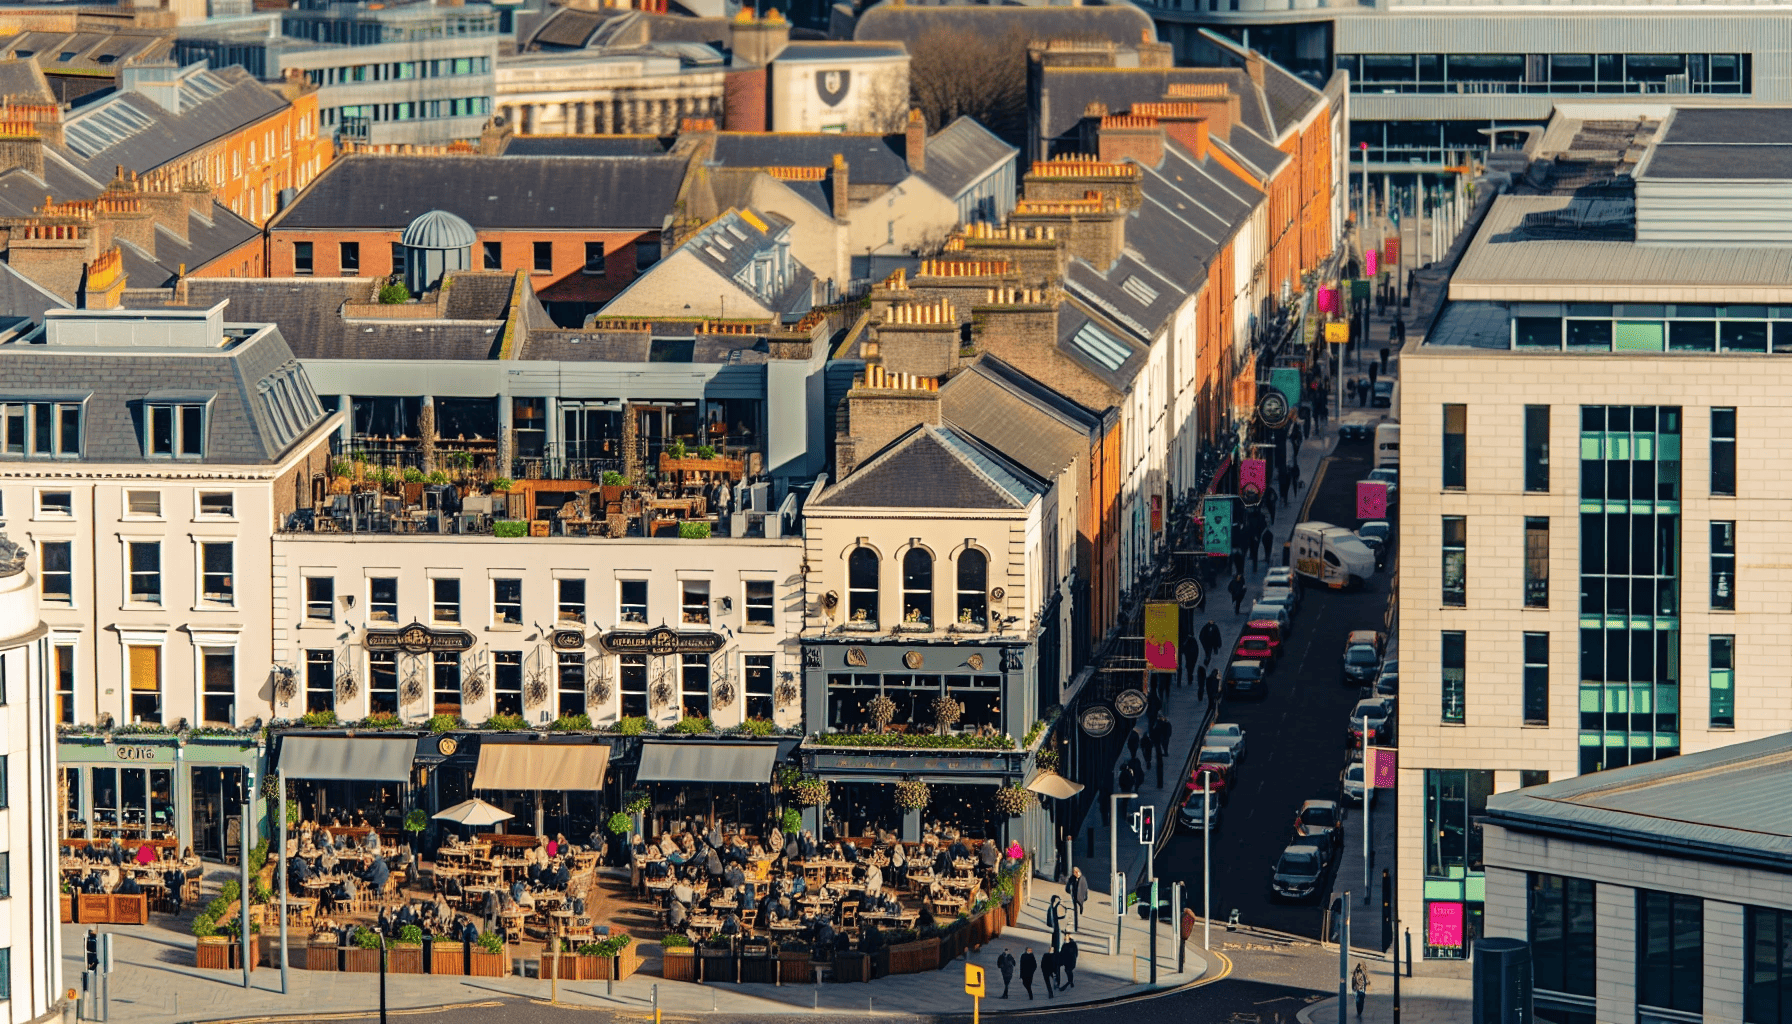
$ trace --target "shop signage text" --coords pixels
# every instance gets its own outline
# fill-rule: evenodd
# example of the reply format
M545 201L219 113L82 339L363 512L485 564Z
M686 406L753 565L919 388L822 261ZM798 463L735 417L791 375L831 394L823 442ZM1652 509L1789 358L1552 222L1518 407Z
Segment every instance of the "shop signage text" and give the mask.
M580 650L585 645L585 636L581 630L567 629L557 629L552 632L551 639L551 646L558 651L573 651Z
M1091 737L1099 738L1111 732L1116 724L1115 716L1111 710L1104 706L1096 706L1088 709L1081 716L1080 723L1084 732Z
M463 630L437 630L415 623L400 630L368 630L364 638L366 648L371 651L399 651L410 654L470 651L476 641L471 633Z
M722 649L726 639L719 634L704 632L680 632L665 625L644 632L612 630L601 637L601 645L610 652L667 656L681 654L712 654Z
M150 746L132 746L120 745L115 747L114 755L117 760L124 761L153 761L157 759L157 748Z
M813 769L860 769L913 772L934 771L1005 773L1010 770L1006 759L918 757L895 755L857 755L817 753L813 755Z

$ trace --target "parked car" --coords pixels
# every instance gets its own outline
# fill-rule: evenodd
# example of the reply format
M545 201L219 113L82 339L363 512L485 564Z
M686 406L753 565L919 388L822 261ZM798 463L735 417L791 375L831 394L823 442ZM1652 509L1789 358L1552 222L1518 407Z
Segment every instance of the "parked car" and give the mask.
M1397 660L1390 659L1382 663L1374 688L1374 696L1391 697L1396 695L1398 691L1398 681Z
M1204 783L1211 782L1213 789L1213 797L1216 804L1224 802L1229 796L1230 788L1226 778L1217 766L1207 766L1204 772L1203 766L1197 766L1191 773L1189 779L1185 784L1185 790L1191 798L1199 799L1204 791Z
M1344 803L1361 806L1366 792L1379 792L1366 789L1366 768L1361 759L1348 764L1340 775L1340 789Z
M1339 429L1341 440L1348 441L1359 440L1366 441L1371 438L1376 424L1382 417L1359 410L1346 413L1341 419Z
M1389 506L1393 506L1397 500L1398 470L1394 467L1381 467L1370 471L1365 479L1386 483L1388 487L1387 497Z
M1228 785L1236 785L1238 760L1233 748L1228 745L1210 745L1204 744L1199 752L1197 759L1198 769L1212 769L1221 771Z
M1358 536L1369 549L1375 554L1377 569L1386 566L1392 539L1392 526L1387 520L1371 520L1363 524L1356 532Z
M1247 627L1247 633L1239 638L1233 653L1234 658L1262 660L1273 664L1279 655L1280 643L1274 636L1252 630Z
M1347 639L1342 659L1342 677L1344 682L1366 687L1372 684L1379 671L1380 653L1379 634L1372 631L1352 631Z
M1267 589L1277 587L1294 587L1297 581L1293 568L1288 566L1276 566L1268 569L1265 575L1264 587Z
M1249 621L1267 620L1277 622L1283 630L1287 630L1291 624L1290 612L1282 604L1272 604L1256 601L1249 608Z
M1239 697L1261 698L1267 696L1268 688L1265 663L1255 660L1232 661L1228 666L1225 674L1224 683L1225 688L1232 696Z
M1391 408L1395 385L1394 381L1382 379L1375 382L1372 386L1370 400L1370 408L1376 408L1387 409Z
M1348 730L1350 746L1354 748L1366 745L1381 746L1394 744L1395 726L1392 702L1387 698L1373 697L1359 701L1351 713Z
M1296 816L1293 831L1296 841L1312 842L1327 846L1334 854L1342 849L1344 838L1344 824L1346 812L1337 800L1308 800L1303 803Z
M1202 742L1203 746L1228 746L1232 748L1235 759L1242 761L1245 756L1245 733L1241 726L1235 723L1215 723L1210 725Z
M1198 785L1192 784L1179 811L1180 824L1188 828L1199 830L1210 826L1217 828L1224 802L1221 798L1223 783L1216 783L1215 790L1212 800L1208 800ZM1209 812L1204 815L1204 808Z
M1264 593L1253 605L1253 609L1262 608L1272 608L1279 609L1282 617L1291 624L1292 619L1298 610L1299 590L1286 588L1266 589Z
M1272 895L1278 898L1300 900L1310 899L1318 894L1331 866L1332 856L1329 847L1306 840L1296 840L1283 850L1273 867L1271 881Z
M1298 611L1302 598L1301 588L1298 584L1299 578L1291 567L1277 567L1270 570L1265 579L1263 594L1258 600L1264 602L1281 595L1287 595L1292 601L1292 611Z

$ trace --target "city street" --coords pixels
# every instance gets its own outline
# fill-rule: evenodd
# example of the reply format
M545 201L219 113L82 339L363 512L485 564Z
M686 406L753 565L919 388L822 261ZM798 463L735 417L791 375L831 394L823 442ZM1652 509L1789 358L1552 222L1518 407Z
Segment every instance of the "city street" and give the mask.
M1324 900L1290 903L1272 900L1268 886L1272 865L1287 842L1298 807L1304 800L1338 798L1340 772L1345 763L1347 715L1358 699L1358 688L1340 681L1340 661L1345 637L1352 629L1383 629L1389 601L1390 573L1384 569L1362 590L1344 593L1309 587L1264 701L1226 701L1217 720L1241 724L1247 735L1248 753L1213 838L1213 916L1220 922L1235 908L1245 924L1308 937L1319 936ZM1355 483L1372 469L1372 442L1345 441L1324 461L1305 517L1355 528ZM1191 903L1199 913L1202 873L1202 837L1199 831L1180 828L1158 859L1159 876L1187 883ZM1375 832L1392 835L1392 800L1383 803L1389 819L1375 823ZM1275 525L1278 537L1285 539L1295 520L1284 514Z

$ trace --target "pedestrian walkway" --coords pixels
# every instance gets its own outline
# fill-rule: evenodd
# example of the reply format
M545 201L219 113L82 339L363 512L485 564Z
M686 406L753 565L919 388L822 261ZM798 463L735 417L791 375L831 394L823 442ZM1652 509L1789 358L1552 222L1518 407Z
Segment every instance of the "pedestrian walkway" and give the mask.
M1465 977L1422 976L1401 978L1400 1024L1460 1024L1471 1019L1473 1004L1471 981ZM1370 986L1362 1016L1357 1018L1353 1005L1346 1004L1345 1024L1391 1024L1395 1020L1392 969L1389 963L1366 960L1370 978ZM1296 1019L1303 1024L1336 1024L1340 1019L1338 1015L1338 1000L1336 996L1310 1004L1297 1012Z
M999 998L1002 987L996 960L1006 948L1019 960L1028 946L1040 957L1052 947L1046 916L1050 898L1062 888L1036 880L1018 926L1005 929L1000 938L937 971L857 983L772 986L667 982L658 976L659 944L644 943L644 971L610 989L604 982L562 982L558 987L559 1000L568 1004L642 1011L657 1003L666 1012L792 1013L797 1012L907 1014L963 1013L971 1008L963 989L965 961L985 967L993 997L983 1003L984 1014L1058 1005L1105 1002L1188 984L1210 974L1210 962L1194 944L1186 949L1183 969L1178 972L1174 933L1167 921L1159 927L1158 986L1150 986L1149 936L1136 916L1128 922L1119 955L1111 954L1114 919L1111 901L1092 893L1078 933L1065 921L1065 939L1076 938L1079 949L1074 985L1048 998L1042 978L1035 977L1031 1004L1017 974L1007 1000ZM379 1006L378 975L289 969L289 994L279 993L280 970L266 966L253 971L251 988L241 988L241 972L202 971L194 967L192 937L153 926L115 929L115 970L110 980L112 1020L140 1024L170 1024L286 1015L308 1016L368 1010ZM387 975L387 1006L402 1009L473 1003L506 996L547 1000L553 983L530 977L483 978ZM66 924L63 928L65 983L78 987L83 965L85 927Z
M1155 809L1160 833L1159 849L1177 827L1175 820L1208 714L1208 702L1189 669L1202 667L1199 644L1193 645L1175 684L1164 695L1163 709L1173 726L1169 756L1161 774L1154 761L1137 789L1140 799L1123 805L1117 843L1119 865L1131 888L1144 878L1145 854L1130 827L1130 811L1148 800ZM1278 503L1276 517L1269 525L1274 537L1272 558L1247 559L1245 596L1235 612L1224 581L1230 579L1230 563L1208 595L1206 610L1186 613L1196 617L1195 632L1210 619L1221 628L1222 646L1209 667L1222 671L1247 621L1251 605L1262 592L1263 579L1271 565L1279 565L1284 543L1290 538L1294 524L1300 521L1323 461L1335 442L1337 416L1332 416L1325 428L1307 437L1299 449L1300 488L1290 492L1286 505ZM1111 875L1109 857L1110 827L1103 817L1104 807L1093 806L1079 829L1071 864L1082 868L1092 888L1107 892ZM1089 854L1089 831L1094 830L1094 853Z

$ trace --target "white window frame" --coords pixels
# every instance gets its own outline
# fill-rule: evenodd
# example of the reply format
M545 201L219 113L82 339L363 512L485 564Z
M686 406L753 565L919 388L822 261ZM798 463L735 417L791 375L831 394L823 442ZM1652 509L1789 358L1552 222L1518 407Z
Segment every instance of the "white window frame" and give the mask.
M301 590L299 600L303 613L302 619L305 624L330 623L337 621L336 604L338 595L333 569L317 569L315 570L301 570ZM330 585L330 594L328 604L329 615L325 618L313 615L313 601L311 593L311 584L312 580L328 580Z
M235 489L225 489L205 488L195 490L193 494L193 517L195 521L237 521L238 496ZM221 495L229 496L231 511L226 514L204 512L204 500L207 495Z
M491 576L489 583L489 596L491 607L491 617L488 629L499 631L517 631L522 629L524 624L524 578L519 570L515 575ZM516 617L514 622L505 621L501 618L497 589L500 582L514 583L517 589L516 600L514 604Z
M120 534L121 570L119 574L122 591L120 596L121 606L128 609L166 608L169 597L167 563L164 538L160 536L128 535ZM158 560L157 578L160 599L155 601L144 601L133 598L134 571L132 567L132 547L137 544L156 544Z
M142 449L145 458L170 461L197 460L206 458L209 438L209 424L212 402L208 400L204 402L172 401L145 401L144 406ZM170 430L171 451L165 453L154 451L154 424L158 411L166 410L171 419ZM199 452L191 453L186 450L186 436L188 429L186 410L197 408L199 415Z
M777 606L778 598L776 579L769 576L763 577L750 575L742 577L741 586L741 630L748 632L765 632L776 631L778 620ZM755 584L763 584L771 587L771 622L753 622L751 616L753 607L749 594L749 587Z
M32 508L31 521L69 522L78 519L75 487L33 487ZM44 494L65 493L69 495L69 510L65 512L47 510L43 505Z
M80 607L76 582L76 565L75 540L71 537L37 537L33 539L37 547L37 563L39 574L39 598L46 605L61 609L76 609ZM69 579L69 590L67 602L50 599L44 592L43 583L48 574L44 569L44 552L42 547L46 544L68 544L70 553L70 567L67 574Z
M644 575L617 576L616 583L617 629L645 629L651 626L651 602L652 588L650 578ZM622 592L624 584L639 583L647 590L646 603L640 605L641 611L639 620L626 619Z
M459 575L437 574L432 573L428 578L430 622L434 624L457 626L462 625L466 619L464 582ZM438 610L442 602L438 600L437 587L441 582L454 582L457 593L453 603L454 607L455 617L451 619L439 617Z
M47 688L49 701L48 712L52 719L52 725L62 724L56 715L56 701L60 693L58 660L60 656L59 651L65 648L73 652L70 656L74 671L73 688L70 692L70 701L73 706L72 721L77 723L89 720L82 717L80 704L81 682L80 632L53 630L50 636L50 659L46 671L50 684Z
M398 569L366 569L365 584L366 614L368 623L387 623L397 624L403 603L400 595L402 576ZM392 617L388 619L379 619L374 617L375 605L373 598L373 584L375 580L391 580L393 585Z
M236 607L236 597L235 578L238 566L235 556L235 539L230 537L193 536L194 576L196 582L194 610L201 611ZM230 582L232 595L226 600L219 600L208 596L207 573L205 562L205 549L207 545L224 545L229 547L231 555Z
M588 580L582 576L556 576L553 581L555 592L555 621L560 624L584 626L590 622L590 611L589 607L590 589ZM584 592L583 596L575 604L566 600L564 587L570 583L577 583ZM577 618L568 617L565 613L566 608L577 606Z
M86 398L76 401L46 398L37 400L25 399L0 403L0 459L50 459L69 460L82 458L88 434L85 414ZM51 408L51 447L46 453L35 449L33 423L36 413L32 410L43 405ZM75 452L63 451L61 444L61 422L66 408L77 409L79 435ZM21 429L23 433L21 452L11 452L8 435L11 411L15 408L22 409Z
M131 487L127 486L121 490L120 521L166 521L166 506L163 493L160 489ZM157 511L153 513L141 512L132 509L132 498L133 494L155 494Z
M711 608L712 596L711 580L706 576L681 576L678 581L680 627L691 626L710 626L715 618ZM700 605L689 600L695 590L687 591L687 587L700 589L702 596ZM693 614L701 614L701 619L687 619L686 615Z
M208 652L228 651L233 661L233 710L241 712L242 678L242 661L239 648L240 632L234 629L215 628L191 631L190 636L193 648L193 711L188 720L203 725L211 723L205 716L205 657Z
M135 647L160 647L158 659L159 674L157 691L161 700L163 722L167 725L170 715L168 704L168 647L166 630L156 629L120 629L118 633L121 665L119 710L121 722L132 722L131 708L133 695L130 659L130 650Z

